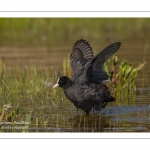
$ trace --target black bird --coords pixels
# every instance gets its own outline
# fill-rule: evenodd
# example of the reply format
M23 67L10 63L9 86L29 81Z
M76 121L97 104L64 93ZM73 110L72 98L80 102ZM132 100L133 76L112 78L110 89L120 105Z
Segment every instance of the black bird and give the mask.
M54 86L53 88L59 87L63 88L64 92L66 96L75 106L77 108L84 110L88 115L90 111L98 111L105 107L108 103L114 101L115 99L111 96L107 86L105 85L106 81L108 81L109 77L104 69L104 64L108 58L109 58L118 50L122 43L118 42L114 43L108 46L104 49L95 57L94 57L92 49L89 43L85 40L81 39L75 43L72 49L72 51L70 55L70 61L73 75L71 79L66 76L63 76L59 78L57 82Z

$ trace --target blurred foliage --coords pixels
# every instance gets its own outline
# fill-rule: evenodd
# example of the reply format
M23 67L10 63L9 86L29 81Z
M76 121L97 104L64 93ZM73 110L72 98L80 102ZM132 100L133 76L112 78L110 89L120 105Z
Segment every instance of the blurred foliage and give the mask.
M94 40L124 40L133 39L137 38L146 39L150 38L150 19L148 18L0 18L0 39L1 43L7 43L5 42L13 43L13 44L17 42L20 43L20 42L35 43L44 43L53 44L58 41L61 42L69 40L70 41L76 41L77 39L84 38L91 41Z

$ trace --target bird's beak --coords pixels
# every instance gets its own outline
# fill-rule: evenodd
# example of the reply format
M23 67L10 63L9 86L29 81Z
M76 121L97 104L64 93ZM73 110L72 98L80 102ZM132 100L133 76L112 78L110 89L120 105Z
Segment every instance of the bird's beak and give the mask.
M59 80L58 78L57 83L52 87L55 88L59 86L58 82L59 84Z
M59 86L59 84L57 83L52 87L55 88Z

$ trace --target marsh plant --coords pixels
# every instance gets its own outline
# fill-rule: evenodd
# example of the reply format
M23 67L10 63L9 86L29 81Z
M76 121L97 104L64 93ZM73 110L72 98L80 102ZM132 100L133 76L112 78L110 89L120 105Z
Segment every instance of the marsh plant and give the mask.
M110 77L110 87L114 93L118 96L124 95L133 95L136 86L136 82L138 74L138 71L142 69L146 63L147 62L145 62L141 64L137 65L137 67L134 65L130 63L125 59L121 60L119 63L118 58L115 54L113 57L106 62L105 67L105 68L107 72Z
M61 127L69 127L72 125L66 120L71 116L75 115L76 110L65 97L62 90L60 89L57 90L52 88L52 87L58 78L58 72L55 70L44 71L44 70L40 71L33 65L30 66L20 67L19 66L10 68L6 64L4 59L1 59L0 70L0 110L0 122L2 122L0 126L0 132L29 132L33 131L37 132L44 131L52 131L52 132ZM23 122L27 122L30 124L23 124L19 125L14 123L15 122L19 123ZM3 124L4 122L9 123L4 126Z

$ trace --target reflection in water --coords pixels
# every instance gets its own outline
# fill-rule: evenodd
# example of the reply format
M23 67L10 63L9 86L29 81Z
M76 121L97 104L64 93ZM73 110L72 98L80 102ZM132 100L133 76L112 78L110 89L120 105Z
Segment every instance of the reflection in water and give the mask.
M128 108L127 106L120 106L122 107L117 107L117 110L114 112L107 114L93 114L87 115L82 113L73 117L70 117L67 122L69 124L68 127L65 127L61 126L57 127L54 125L49 125L53 127L50 127L46 129L40 128L38 126L38 132L44 132L42 131L51 132L145 132L150 131L150 120L148 116L149 116L150 110L147 106L143 106L140 111L138 108L140 107L136 106L135 105L133 109L132 107ZM35 127L31 128L30 127L30 131L34 131L35 129ZM112 107L110 107L110 109L115 109Z
M76 130L76 132L102 132L104 131L104 127L107 127L108 129L109 125L105 120L106 120L106 117L101 114L92 114L88 115L82 114L80 115L78 115L73 118L69 119L69 122L72 122L74 130Z
M105 113L101 114L102 113L97 114L91 113L90 115L86 115L83 111L76 112L76 110L73 111L73 116L68 116L65 118L65 113L67 113L63 111L63 113L59 115L54 115L58 117L60 121L62 117L66 119L66 122L64 126L63 122L61 125L57 126L57 124L53 122L52 124L52 117L49 121L48 127L44 128L40 128L40 127L37 128L38 132L149 132L150 130L150 106L147 104L135 104L137 105L127 106L108 106ZM33 128L28 129L33 132L34 130L35 132L36 127L31 127Z
M132 106L110 106L109 109L111 110L111 114L109 110L106 111L105 114L94 114L86 115L82 114L78 115L73 118L69 119L69 122L72 122L73 126L72 128L77 132L125 132L129 131L128 132L150 131L150 118L149 120L150 112L150 107L147 105L136 105Z
M39 120L34 119L40 117L40 113L39 116L34 116L34 114L31 120L31 124L28 130L30 132L149 132L150 130L150 106L148 101L140 100L136 96L138 103L131 105L107 106L105 113L96 113L98 114L91 113L87 115L82 111L76 111L76 109L72 110L69 103L65 103L65 101L61 103L60 104L59 110L52 109L48 106L44 106L43 109L45 116L45 119L41 121ZM37 111L42 109L43 108L37 107L39 108L36 107L34 111L38 112ZM17 130L15 131L19 132L22 130ZM146 99L150 96L145 96ZM46 122L46 125L43 124L43 122ZM8 131L10 130L4 130L6 131L4 132Z

